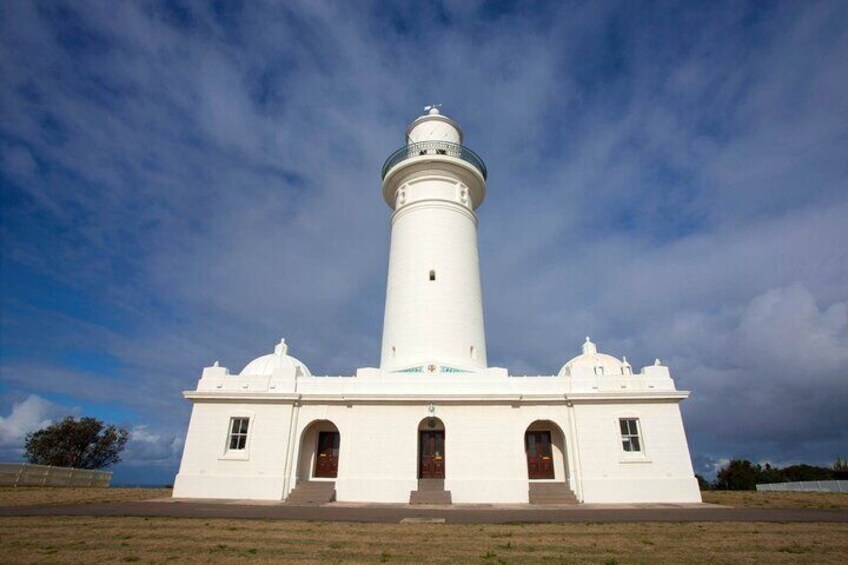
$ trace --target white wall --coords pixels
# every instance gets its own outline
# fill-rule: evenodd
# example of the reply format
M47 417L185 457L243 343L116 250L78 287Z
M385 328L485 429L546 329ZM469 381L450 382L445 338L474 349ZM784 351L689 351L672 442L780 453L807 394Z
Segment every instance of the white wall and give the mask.
M477 244L476 220L471 209L458 203L441 200L420 200L398 209L393 218L381 363L383 369L392 370L418 364L443 363L460 368L482 368L486 366L486 350ZM453 181L442 179L428 179L419 181L425 185L409 187L411 193L418 189L436 195L441 187L455 196L459 189ZM429 277L431 270L436 277L432 282Z
M615 404L575 404L574 409L579 452L582 501L589 503L638 502L701 502L700 493L693 470L678 403L665 401ZM640 422L642 453L627 453L622 449L618 418L638 418Z
M193 407L179 474L175 479L173 496L179 498L221 498L279 500L283 497L283 471L288 447L289 425L292 409L291 405L242 403L196 402ZM250 417L250 424L247 447L243 452L227 450L231 417Z
M306 403L298 408L285 403L236 403L196 402L192 416L181 469L175 484L174 497L282 499L298 480L312 480L316 422L332 421L340 433L339 473L336 482L337 500L406 503L418 485L418 425L429 416L438 417L445 425L445 488L451 491L454 503L527 503L529 486L523 435L536 420L550 421L562 431L562 443L554 450L556 482L568 480L569 486L585 502L700 502L677 402L575 404L573 408L560 404L523 402L458 404L434 402L434 412L429 412L430 401L398 404L368 403ZM644 452L631 457L623 452L617 418L636 417L640 420ZM251 417L249 444L246 453L226 454L229 419L235 416ZM293 436L297 442L289 452L288 437ZM291 435L289 421L296 427Z

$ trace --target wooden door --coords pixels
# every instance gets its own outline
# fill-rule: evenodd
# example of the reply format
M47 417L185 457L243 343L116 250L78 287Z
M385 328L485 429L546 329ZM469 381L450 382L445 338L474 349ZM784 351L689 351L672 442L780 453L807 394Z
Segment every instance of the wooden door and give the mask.
M420 449L419 476L423 479L444 479L445 475L444 431L420 431Z
M317 458L315 470L315 477L324 478L336 478L338 469L339 448L340 442L340 434L337 432L319 432L318 439L317 454Z
M554 479L554 473L551 442L551 435L550 431L539 431L535 432L527 431L525 438L529 479Z

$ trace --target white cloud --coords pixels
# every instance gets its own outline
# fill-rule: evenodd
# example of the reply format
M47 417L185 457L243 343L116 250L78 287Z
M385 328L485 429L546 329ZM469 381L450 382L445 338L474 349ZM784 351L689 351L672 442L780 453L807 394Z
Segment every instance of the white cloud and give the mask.
M631 6L559 5L502 13L463 2L460 8L305 3L299 7L255 6L227 20L204 6L192 6L191 30L177 26L164 8L100 2L56 12L23 1L0 20L4 66L3 168L17 183L15 205L4 209L3 250L18 265L69 292L50 303L17 290L3 316L4 347L40 355L3 358L3 380L18 391L57 392L98 403L118 403L158 429L137 428L126 459L164 461L185 429L189 407L178 392L194 386L201 366L218 359L235 371L284 336L314 372L349 373L378 359L389 227L388 210L379 195L379 165L403 140L403 127L425 103L438 102L464 126L468 145L485 158L491 171L488 199L478 213L490 360L518 371L552 372L575 353L587 332L604 348L643 364L661 356L693 397L684 404L694 449L719 460L730 452L760 449L780 460L793 455L823 458L847 436L832 429L843 395L848 267L845 187L848 21L843 3L787 4L770 7L672 5L634 19ZM69 353L95 351L113 359L114 366L68 366ZM69 30L79 30L81 42L68 41Z
M8 416L0 416L0 450L17 453L22 453L25 436L30 433L48 426L61 416L67 415L73 411L48 401L36 395L29 395L24 400L14 403Z
M122 455L122 463L131 466L144 466L153 465L173 467L178 461L182 446L182 439L174 436L151 431L147 425L136 425L130 432L130 437L126 449Z
M752 299L743 313L734 339L735 355L739 362L766 370L777 367L796 378L802 377L811 386L816 386L815 377L831 373L848 371L848 302L838 302L828 305L824 310L819 309L811 292L803 286L797 284L792 286L772 289Z

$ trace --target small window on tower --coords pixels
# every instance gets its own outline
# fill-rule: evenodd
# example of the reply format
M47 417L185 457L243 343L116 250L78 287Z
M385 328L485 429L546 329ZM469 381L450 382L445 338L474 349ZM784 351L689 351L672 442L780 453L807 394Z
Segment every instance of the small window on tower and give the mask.
M434 270L431 270L429 273L429 280L431 281L435 281L436 279L436 274Z

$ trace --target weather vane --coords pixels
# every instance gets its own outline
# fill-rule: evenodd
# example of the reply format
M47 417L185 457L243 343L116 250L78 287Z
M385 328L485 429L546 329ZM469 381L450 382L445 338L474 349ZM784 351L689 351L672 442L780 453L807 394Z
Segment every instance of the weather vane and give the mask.
M442 104L432 104L424 107L424 111L427 112L431 110L432 109L438 110L441 106L442 108Z

